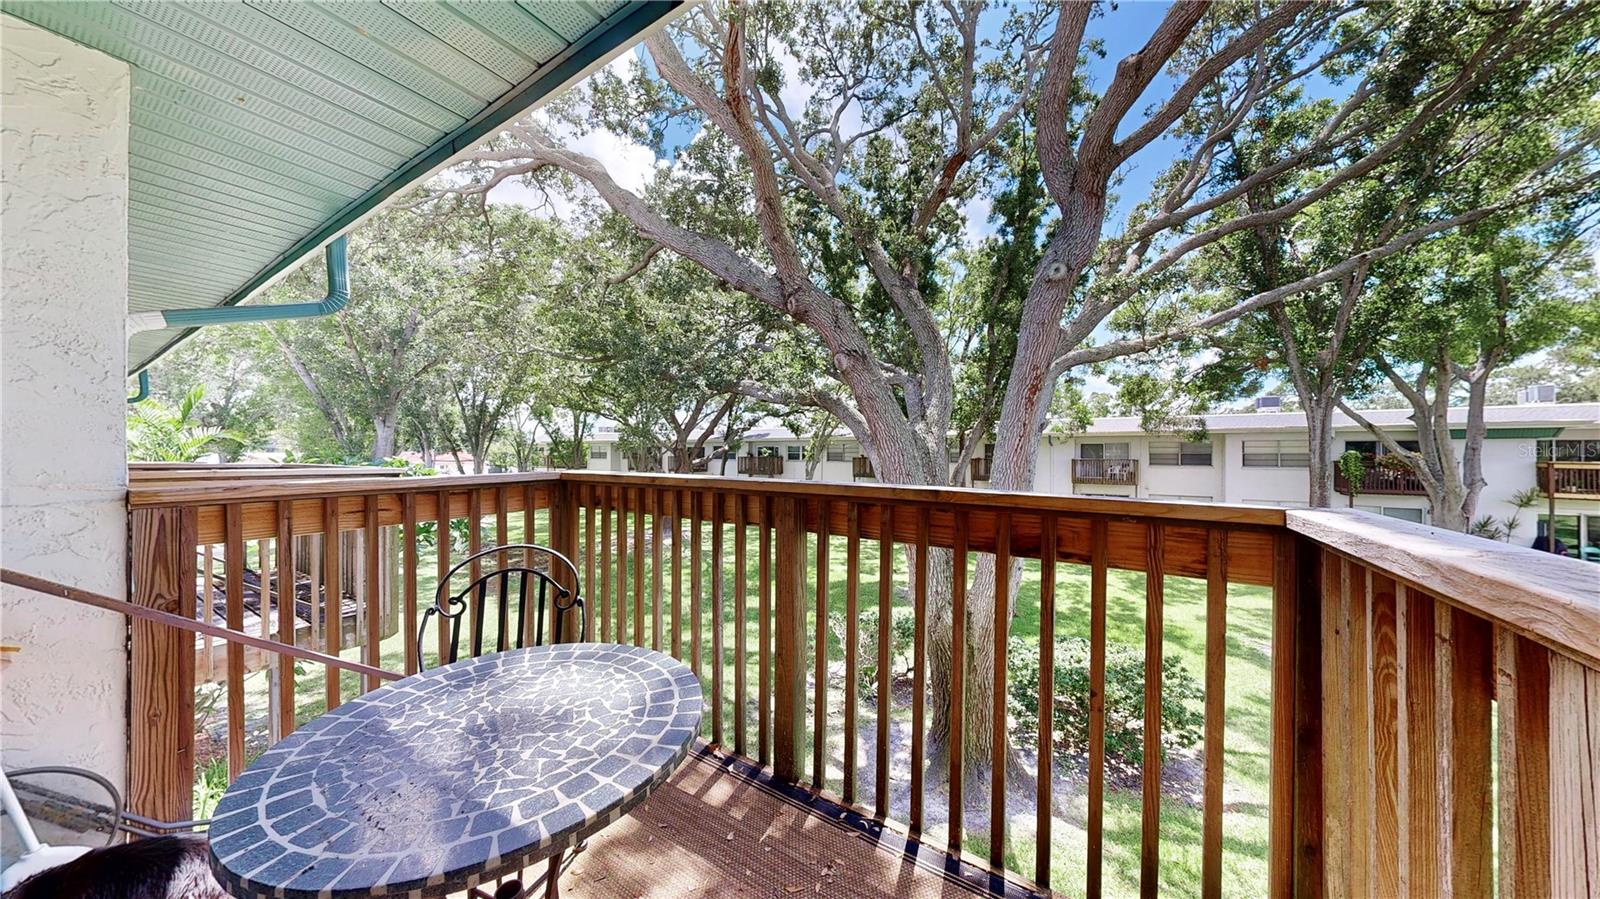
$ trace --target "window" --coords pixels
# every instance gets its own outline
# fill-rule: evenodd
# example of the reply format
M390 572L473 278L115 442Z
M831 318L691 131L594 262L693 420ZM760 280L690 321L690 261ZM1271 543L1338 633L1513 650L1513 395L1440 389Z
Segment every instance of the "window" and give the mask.
M1378 454L1379 444L1376 440L1346 440L1344 446L1345 452L1355 451L1360 453L1366 459L1372 459Z
M846 450L843 444L836 444L830 443L826 452L826 460L830 462L841 462L846 461Z
M1125 442L1119 443L1083 443L1079 445L1079 458L1096 460L1109 459L1125 460L1130 459L1129 444Z
M1580 549L1579 520L1577 515L1556 515L1554 527L1555 539L1565 546L1568 555L1576 555ZM1536 533L1543 538L1549 530L1549 514L1540 514ZM1545 544L1540 540L1540 547Z
M1539 441L1538 446L1538 460L1545 461L1551 459L1553 450L1555 461L1600 461L1600 440L1562 439Z
M1172 501L1195 502L1213 502L1213 497L1209 495L1160 494L1158 493L1150 493L1147 498L1153 500Z
M1309 466L1309 448L1303 441L1291 439L1247 439L1242 441L1242 462L1245 467L1304 468Z
M763 446L756 448L755 455L761 458L777 457L779 453L778 448L774 446Z
M606 460L608 457L608 448L602 445L589 445L589 458L592 460Z
M1149 449L1149 464L1167 466L1211 466L1213 462L1212 444L1208 441L1193 442L1189 441L1162 441L1151 443Z
M790 461L800 461L802 457L803 446L799 445L788 445L786 448L786 458Z
M1422 509L1399 507L1383 507L1381 513L1385 516L1420 524L1424 522L1424 513Z

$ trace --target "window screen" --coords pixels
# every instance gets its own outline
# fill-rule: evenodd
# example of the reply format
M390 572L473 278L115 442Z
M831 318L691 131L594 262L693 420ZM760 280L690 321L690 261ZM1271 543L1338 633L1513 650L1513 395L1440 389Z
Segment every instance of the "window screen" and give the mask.
M1212 445L1209 441L1159 441L1150 443L1149 452L1149 464L1167 466L1211 466L1213 454Z
M1247 439L1242 441L1242 462L1245 467L1305 468L1309 466L1309 448L1304 442L1292 439Z

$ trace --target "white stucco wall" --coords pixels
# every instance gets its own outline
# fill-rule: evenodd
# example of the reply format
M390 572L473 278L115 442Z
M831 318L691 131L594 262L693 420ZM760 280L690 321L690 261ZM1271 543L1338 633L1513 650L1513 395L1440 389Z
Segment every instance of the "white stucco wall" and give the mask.
M128 70L126 64L0 14L0 116L4 126L0 156L0 203L3 207L0 264L0 559L4 566L119 598L126 595L125 317L127 308ZM52 763L87 766L125 785L127 630L123 617L7 587L0 594L0 642L22 646L0 672L0 749L5 767Z

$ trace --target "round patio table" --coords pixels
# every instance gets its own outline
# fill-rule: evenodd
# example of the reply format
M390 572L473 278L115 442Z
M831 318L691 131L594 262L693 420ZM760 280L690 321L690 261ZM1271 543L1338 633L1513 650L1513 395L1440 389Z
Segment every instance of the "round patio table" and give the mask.
M698 730L702 709L701 686L689 667L650 649L610 644L580 643L522 649L488 655L420 673L369 692L308 723L259 757L231 786L217 805L210 828L211 866L219 882L237 897L346 897L405 894L429 898L468 889L550 858L552 884L562 852L628 812L677 769Z

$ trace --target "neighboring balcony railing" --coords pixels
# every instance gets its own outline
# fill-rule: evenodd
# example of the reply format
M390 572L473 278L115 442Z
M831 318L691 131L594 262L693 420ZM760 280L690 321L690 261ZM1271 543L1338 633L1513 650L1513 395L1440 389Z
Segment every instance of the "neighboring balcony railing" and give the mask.
M741 475L767 477L777 477L783 475L784 459L780 456L752 456L746 455L738 457L737 473Z
M852 478L856 480L867 479L875 479L874 469L871 461L869 457L863 455L852 457Z
M967 588L981 559L992 558L998 596L1009 595L1015 560L1026 560L1041 634L1067 633L1084 616L1088 696L1106 696L1108 633L1142 633L1143 742L1133 783L1143 815L1133 826L1144 878L1163 870L1163 788L1164 648L1192 638L1203 660L1203 697L1185 698L1203 735L1195 795L1201 884L1219 884L1226 863L1224 738L1260 730L1265 748L1266 894L1401 895L1400 871L1415 895L1489 895L1497 879L1520 895L1555 895L1587 876L1584 864L1600 835L1589 793L1600 759L1600 589L1583 562L1347 510L1292 510L931 488L586 472L418 478L260 478L239 474L134 484L129 493L133 605L196 619L197 547L220 546L227 628L198 620L226 657L224 743L230 780L254 751L294 731L305 703L331 706L418 666L413 639L383 659L384 595L395 598L403 632L414 635L427 583L469 552L521 538L547 544L576 560L589 606L587 638L652 646L689 662L711 699L704 737L729 752L917 834L931 824L924 802L946 801L950 848L980 841L993 871L1005 871L1007 857L1036 861L1010 873L1044 886L1061 857L1051 835L1056 715L1020 731L1009 714L956 715L955 726L987 728L986 759L944 754L933 772L926 724L937 700L962 708L980 670L986 695L1013 696L1008 607ZM168 822L192 816L196 737L193 629L139 620L132 629L131 810ZM312 621L328 597L353 596L359 614L355 646L344 627L323 627L314 649L299 646L299 602L244 632L249 546L280 584L308 579ZM1087 780L1086 883L1100 885L1107 862L1108 757L1093 741L1081 761ZM1037 811L1013 832L1006 757L1019 744L1038 756ZM1238 704L1228 645L1244 640L1267 661L1270 687L1259 706ZM246 646L273 654L266 721L246 720ZM1055 641L1028 639L1038 650L1039 707L1054 706ZM1266 589L1262 622L1242 624L1233 584ZM909 629L905 686L881 648ZM928 688L934 638L952 675L938 698ZM1143 602L1135 611L1107 599L1133 573ZM1177 631L1179 609L1201 595L1201 632ZM298 691L295 658L327 673L310 691ZM1105 704L1086 705L1087 733L1107 733ZM976 762L986 763L1000 789L963 779ZM964 828L962 815L975 802L989 805L983 823ZM883 573L875 559L906 558L910 571Z
M988 482L991 478L991 460L987 457L975 457L969 460L971 481L974 485L980 482Z
M1357 486L1357 495L1424 495L1425 491L1419 478L1409 469L1376 465L1366 469L1361 480ZM1342 471L1335 469L1334 479L1336 492L1346 495L1350 495L1350 482Z
M1547 496L1553 493L1556 497L1577 498L1589 498L1600 497L1600 461L1538 461L1538 484L1542 493Z
M1130 459L1072 459L1072 483L1131 486L1138 484L1138 461Z

